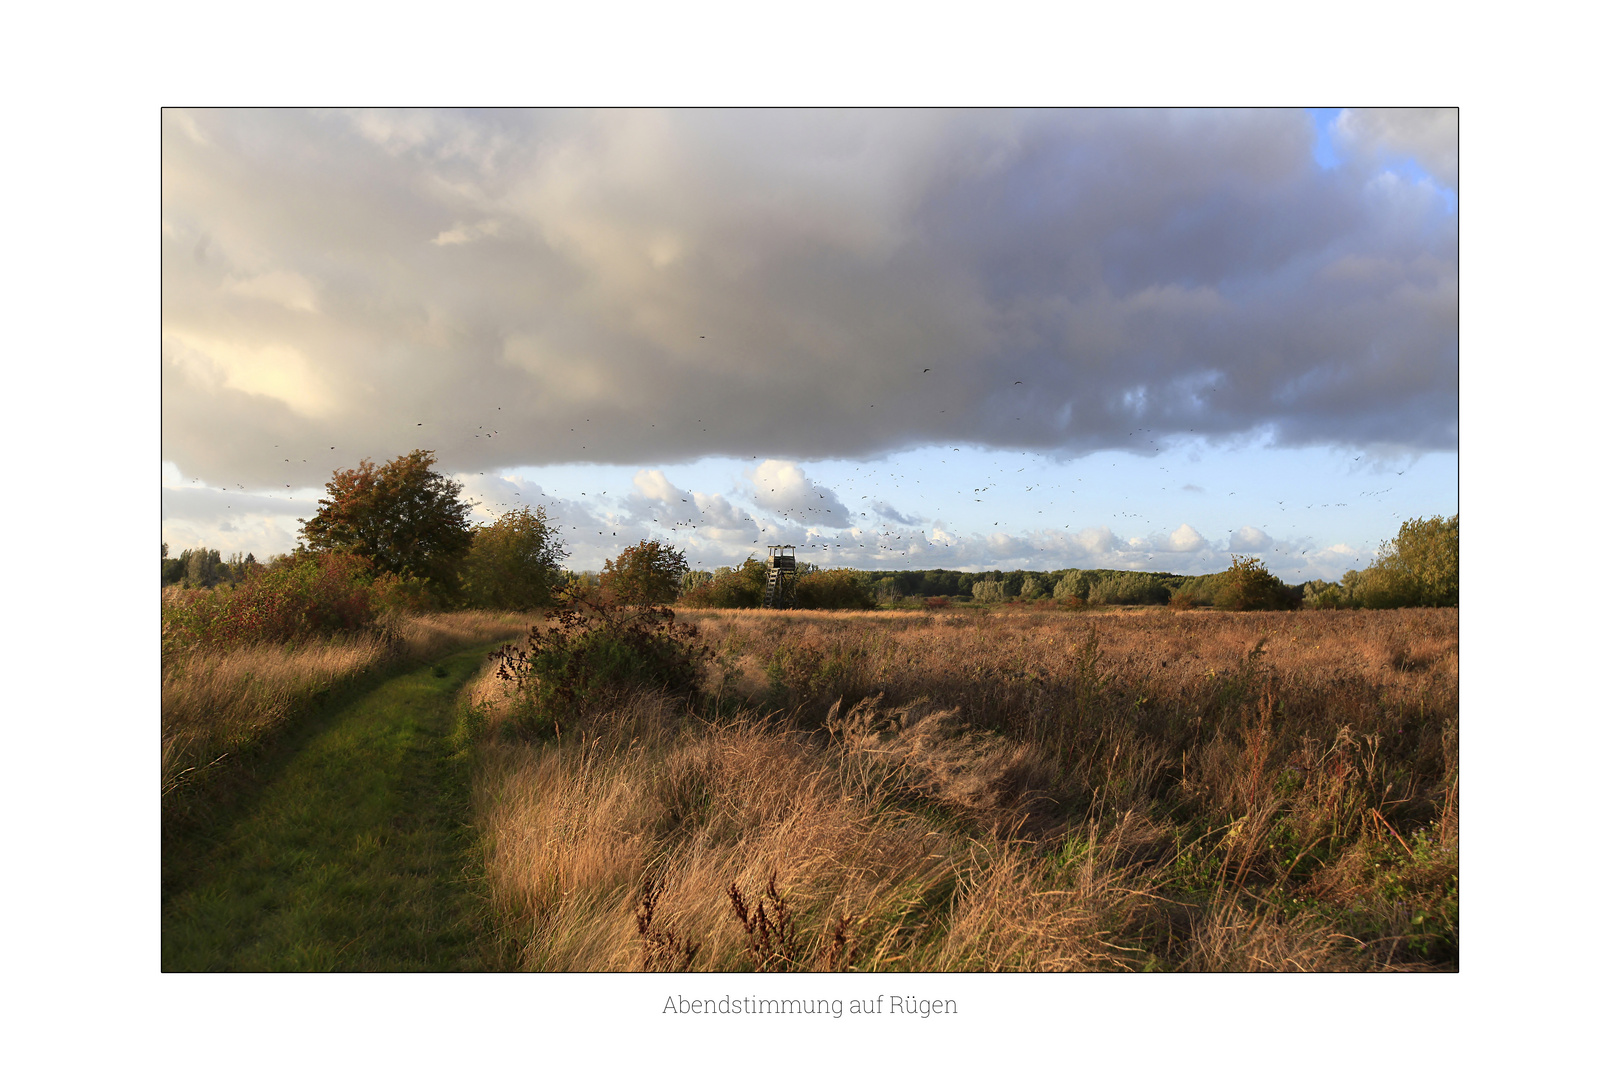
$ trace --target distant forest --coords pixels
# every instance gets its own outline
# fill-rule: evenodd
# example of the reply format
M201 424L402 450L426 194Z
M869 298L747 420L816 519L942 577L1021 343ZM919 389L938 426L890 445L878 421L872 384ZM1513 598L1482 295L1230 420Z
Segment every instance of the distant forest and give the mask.
M854 608L950 602L1005 603L1051 602L1062 606L1167 605L1178 608L1214 607L1234 610L1310 608L1373 608L1458 606L1459 517L1408 520L1367 570L1347 571L1336 583L1318 579L1295 585L1282 584L1258 559L1234 557L1231 566L1216 573L1198 575L1103 569L978 571L821 569L801 562L797 579L795 607ZM684 569L684 559L674 556L671 591L683 607L759 607L765 592L766 565L753 558L716 572ZM264 568L251 553L223 558L216 549L188 549L172 559L163 545L162 584L202 589L243 583ZM598 584L600 573L553 570L556 583Z

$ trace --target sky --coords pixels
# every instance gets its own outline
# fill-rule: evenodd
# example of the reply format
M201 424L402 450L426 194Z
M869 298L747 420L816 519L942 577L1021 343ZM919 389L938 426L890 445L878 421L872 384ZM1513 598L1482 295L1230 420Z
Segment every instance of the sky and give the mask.
M428 448L485 523L516 506L540 506L560 531L572 569L591 569L644 537L669 541L705 570L791 543L810 564L874 569L1109 568L1204 573L1253 554L1287 582L1334 578L1369 563L1405 519L1458 512L1458 113L1454 110L1117 110L162 111L162 527L171 551L201 546L265 557L292 549L334 470Z

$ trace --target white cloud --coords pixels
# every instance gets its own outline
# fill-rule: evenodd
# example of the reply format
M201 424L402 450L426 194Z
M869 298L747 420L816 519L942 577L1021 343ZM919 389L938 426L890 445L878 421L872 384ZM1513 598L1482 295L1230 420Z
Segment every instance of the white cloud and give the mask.
M715 540L734 539L741 534L756 534L762 529L759 522L732 504L720 494L694 492L692 496L694 504L698 510L700 532L705 536Z
M657 469L647 470L637 471L633 479L634 486L641 494L650 499L673 505L680 505L684 498L681 492L667 479L662 470Z
M805 523L826 527L843 528L851 523L850 513L832 489L811 483L802 467L790 461L769 459L760 463L748 476L753 485L752 498L757 504Z
M1227 549L1233 552L1255 552L1268 551L1275 546L1275 541L1266 533L1257 527L1245 526L1232 532Z
M1189 552L1201 550L1208 546L1206 539L1189 524L1183 523L1165 540L1156 545L1157 550L1169 552Z

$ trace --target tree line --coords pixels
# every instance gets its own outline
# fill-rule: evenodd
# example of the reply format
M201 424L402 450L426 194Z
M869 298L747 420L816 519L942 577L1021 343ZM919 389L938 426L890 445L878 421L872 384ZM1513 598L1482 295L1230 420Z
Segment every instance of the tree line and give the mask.
M767 566L756 558L711 572L692 570L679 550L650 538L630 547L595 574L566 572L561 538L541 507L512 510L491 524L473 525L459 484L433 470L434 453L420 449L379 466L366 459L355 468L335 471L313 518L302 520L298 550L269 564L327 554L348 555L373 579L385 584L391 601L421 608L470 607L521 610L548 606L567 587L604 589L623 603L722 608L759 607L764 599ZM1456 606L1458 602L1458 516L1408 520L1367 570L1346 572L1337 583L1317 580L1294 586L1283 584L1257 559L1234 556L1230 568L1204 575L1100 569L953 571L944 569L881 571L800 566L793 605L802 608L867 608L910 601L1053 602L1067 606L1168 605L1178 608L1217 607L1231 610L1359 607ZM199 548L172 558L163 544L162 584L196 588L239 587L267 569L250 554L223 559L217 550Z

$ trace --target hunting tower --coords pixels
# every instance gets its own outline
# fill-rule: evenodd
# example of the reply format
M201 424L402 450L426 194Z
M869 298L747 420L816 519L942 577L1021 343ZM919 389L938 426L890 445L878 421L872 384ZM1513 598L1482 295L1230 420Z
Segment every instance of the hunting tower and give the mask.
M796 574L796 563L793 546L773 545L768 547L767 578L763 607L780 609L792 607L793 602L793 587Z

